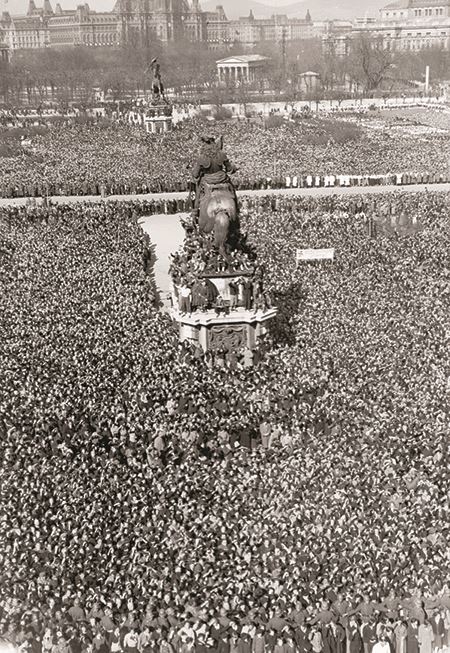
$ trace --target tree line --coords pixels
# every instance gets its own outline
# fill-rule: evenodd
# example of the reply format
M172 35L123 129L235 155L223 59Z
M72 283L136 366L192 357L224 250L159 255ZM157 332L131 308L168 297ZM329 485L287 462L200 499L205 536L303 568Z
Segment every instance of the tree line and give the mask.
M342 95L344 89L353 87L365 95L379 91L394 92L400 89L407 90L412 80L423 81L425 66L430 64L433 80L445 79L450 66L450 51L431 49L418 52L396 52L386 51L364 37L358 37L347 56L338 56L332 47L324 50L320 39L287 43L283 52L279 44L266 42L259 45L253 52L268 56L270 60L263 82L233 84L227 88L217 89L216 60L228 55L242 53L242 46L235 44L230 51L211 51L204 44L185 42L171 43L165 46L158 41L146 48L135 47L110 49L77 47L60 51L49 49L16 52L9 63L0 64L0 101L7 105L35 105L51 101L63 105L76 101L82 104L92 102L97 90L116 101L147 93L152 82L148 67L152 57L159 57L164 84L180 97L209 100L216 104L227 101L248 101L252 94L258 96L264 85L276 95L282 93L285 98L299 99L298 79L301 73L310 70L320 74L322 93L330 97Z

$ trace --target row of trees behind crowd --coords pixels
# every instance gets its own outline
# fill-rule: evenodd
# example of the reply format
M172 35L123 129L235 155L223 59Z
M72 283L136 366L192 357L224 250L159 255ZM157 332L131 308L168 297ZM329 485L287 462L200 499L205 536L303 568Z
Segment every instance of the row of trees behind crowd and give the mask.
M139 96L147 92L151 82L147 63L156 55L160 60L166 86L172 89L176 96L191 99L217 100L216 60L227 54L241 53L242 47L236 44L227 53L208 50L206 46L185 42L172 43L165 46L156 41L150 48L97 49L75 48L62 51L47 49L40 51L24 51L16 53L11 62L0 64L0 102L11 105L44 103L50 101L62 104L75 101L90 102L94 99L96 88L115 101ZM286 97L299 98L298 77L303 71L312 70L320 74L323 90L329 97L342 91L345 82L362 93L389 92L412 89L411 80L422 81L426 65L431 65L434 80L444 79L450 67L450 52L434 49L413 53L397 53L384 50L364 37L356 39L347 57L337 57L332 47L324 50L319 39L288 43L284 55L280 44L265 42L256 51L271 58L266 74L265 87L275 94L283 93ZM239 101L241 95L257 95L263 90L260 82L253 86L222 89L223 101Z

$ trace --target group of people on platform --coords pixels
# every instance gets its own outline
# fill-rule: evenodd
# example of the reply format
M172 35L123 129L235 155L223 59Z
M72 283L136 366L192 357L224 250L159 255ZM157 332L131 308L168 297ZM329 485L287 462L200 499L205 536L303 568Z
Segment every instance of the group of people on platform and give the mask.
M325 186L428 183L448 181L448 140L443 133L429 134L425 137L363 128L362 133L343 142L335 140L328 122L324 128L319 118L297 124L284 124L268 129L257 123L243 124L233 121L207 126L216 135L223 135L228 154L240 168L234 180L238 189L247 189ZM193 149L205 127L201 119L193 118L165 136L144 134L142 129L118 123L56 125L43 133L31 134L29 152L19 147L17 155L0 156L0 197L41 197L57 195L96 195L137 194L157 192L186 191L190 188Z
M240 218L243 232L265 266L264 285L279 310L258 365L249 366L240 355L212 365L187 345L181 345L168 316L158 311L150 245L137 220L152 204L137 201L0 207L0 331L0 435L2 451L0 538L0 633L3 647L39 653L435 653L449 646L450 620L449 573L448 414L450 363L448 193L432 192L315 198L249 198ZM296 264L296 248L335 248L333 266ZM403 214L418 228L368 230L367 215L381 224L403 223Z
M214 246L214 234L203 233L195 223L188 220L185 224L185 237L180 250L171 255L170 271L173 286L172 303L179 308L181 314L187 314L197 310L204 311L214 309L218 313L232 311L236 309L253 310L263 310L270 301L267 294L263 292L263 268L255 259L254 251L246 245L237 229L236 235L237 241L233 248L227 245L227 252L223 254Z
M201 277L191 282L184 276L180 277L174 284L174 303L179 309L181 316L197 311L215 310L218 315L222 313L227 314L235 310L256 311L270 309L270 303L267 293L262 292L262 281L253 275L220 279L225 287L221 293L215 282L215 278Z

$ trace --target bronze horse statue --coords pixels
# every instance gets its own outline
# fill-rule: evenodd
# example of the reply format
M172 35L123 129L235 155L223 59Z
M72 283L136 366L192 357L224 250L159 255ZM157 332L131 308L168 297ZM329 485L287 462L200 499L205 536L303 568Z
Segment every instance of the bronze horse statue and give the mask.
M209 233L214 232L215 245L225 258L228 256L226 246L229 241L229 237L233 227L237 222L237 209L234 190L229 182L216 184L212 184L203 179L199 207L199 217L198 222L200 231L204 233Z

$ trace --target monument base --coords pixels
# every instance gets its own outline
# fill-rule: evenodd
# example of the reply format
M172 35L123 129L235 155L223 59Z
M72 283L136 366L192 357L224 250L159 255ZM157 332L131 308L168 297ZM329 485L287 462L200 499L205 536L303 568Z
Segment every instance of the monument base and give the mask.
M165 133L171 130L172 128L173 107L169 104L152 101L146 111L144 117L144 122L145 128L148 133L158 134Z
M248 349L252 350L257 347L259 339L267 333L267 322L277 315L277 308L263 310L252 310L238 309L223 313L214 310L200 311L185 314L180 312L178 308L172 308L170 312L173 320L179 324L179 336L180 342L187 341L200 346L204 353L217 351L228 352Z

